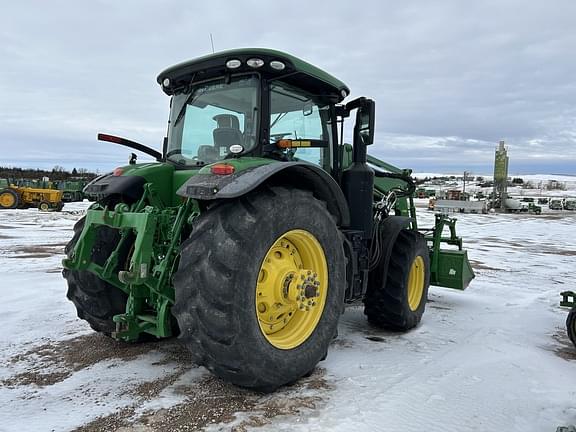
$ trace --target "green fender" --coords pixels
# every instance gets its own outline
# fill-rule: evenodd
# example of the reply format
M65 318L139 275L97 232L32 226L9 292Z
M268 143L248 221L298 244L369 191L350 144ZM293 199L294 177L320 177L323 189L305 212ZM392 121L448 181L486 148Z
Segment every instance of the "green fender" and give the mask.
M272 182L276 185L280 184L292 187L311 190L317 198L326 202L329 211L336 216L338 225L346 228L350 222L350 215L348 205L343 193L336 181L327 173L318 166L305 162L272 162L267 164L253 167L227 175L217 175L210 173L200 173L187 181L178 189L177 194L181 196L203 201L222 199L233 199L244 195L254 190L262 184Z

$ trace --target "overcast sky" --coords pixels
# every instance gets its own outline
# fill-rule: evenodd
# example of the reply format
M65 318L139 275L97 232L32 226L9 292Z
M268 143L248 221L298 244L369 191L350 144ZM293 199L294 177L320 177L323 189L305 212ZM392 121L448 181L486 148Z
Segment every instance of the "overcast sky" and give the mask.
M95 140L98 131L116 134L159 148L166 129L169 101L154 80L166 66L211 52L209 33L213 34L216 51L241 47L266 47L287 51L325 69L348 84L354 97L364 95L377 100L376 141L370 152L392 163L422 171L491 173L494 147L501 138L509 144L512 173L555 173L576 174L576 0L551 1L345 1L142 1L17 1L3 2L0 21L0 165L99 169L101 173L126 162L130 150Z

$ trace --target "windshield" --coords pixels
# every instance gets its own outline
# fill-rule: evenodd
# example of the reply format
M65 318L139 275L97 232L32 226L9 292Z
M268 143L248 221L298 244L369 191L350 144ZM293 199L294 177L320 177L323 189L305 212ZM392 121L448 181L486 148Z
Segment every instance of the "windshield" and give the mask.
M173 96L168 136L169 143L166 155L167 159L181 165L200 166L222 160L230 154L230 146L239 145L246 151L251 150L256 144L258 121L259 80L255 75L233 79L229 83L225 83L224 79L212 81L192 87L190 91Z

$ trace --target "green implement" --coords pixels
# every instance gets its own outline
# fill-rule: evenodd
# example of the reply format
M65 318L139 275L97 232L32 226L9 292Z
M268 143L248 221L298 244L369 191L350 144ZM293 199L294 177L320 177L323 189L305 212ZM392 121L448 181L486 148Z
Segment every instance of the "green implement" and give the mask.
M463 249L462 238L456 235L456 218L448 218L444 215L440 214L435 214L435 225L431 233L425 236L431 244L431 284L461 290L465 289L475 276L468 259L467 251ZM443 243L447 245L456 246L458 249L441 249ZM445 227L449 228L450 235L447 237L442 236Z

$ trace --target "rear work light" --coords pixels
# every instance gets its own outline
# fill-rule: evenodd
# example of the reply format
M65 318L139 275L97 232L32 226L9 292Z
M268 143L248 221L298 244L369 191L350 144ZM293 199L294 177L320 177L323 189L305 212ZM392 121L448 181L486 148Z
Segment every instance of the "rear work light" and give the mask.
M246 64L251 67L254 68L259 68L263 66L264 65L264 61L262 59L258 58L251 58L247 60Z
M275 60L274 60L270 62L270 66L272 69L280 71L285 69L285 65L283 62Z
M219 175L229 175L234 173L235 171L235 166L223 163L221 164L217 164L213 165L210 169L212 174Z
M240 67L242 63L241 62L240 60L236 59L231 59L226 62L226 67L230 69L236 69Z

